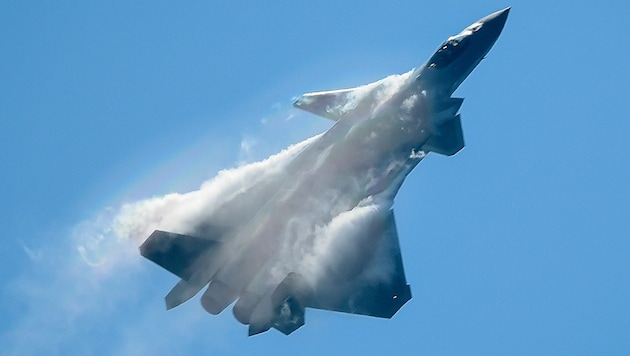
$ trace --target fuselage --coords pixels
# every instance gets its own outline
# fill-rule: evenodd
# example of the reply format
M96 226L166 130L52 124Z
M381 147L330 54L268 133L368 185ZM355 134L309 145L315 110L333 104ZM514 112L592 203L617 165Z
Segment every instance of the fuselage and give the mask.
M394 198L404 179L426 154L423 148L435 133L437 125L454 118L462 101L453 102L449 99L455 90L487 54L500 33L509 8L483 18L445 41L431 58L417 69L400 76L391 77L371 85L357 101L331 128L297 155L287 167L275 192L239 233L226 248L234 249L229 260L223 261L202 301L212 313L222 310L240 295L255 295L249 299L263 298L257 292L277 285L290 272L299 272L302 256L294 255L287 264L287 257L277 258L286 246L292 246L306 239L315 239L318 229L329 224L334 217L369 201L379 200L379 204L391 207ZM354 266L344 266L345 270L360 271L364 261L357 260ZM332 266L323 272L353 277L346 271L338 271ZM238 308L248 308L238 303L234 311L238 318ZM300 217L286 220L278 219L285 216Z

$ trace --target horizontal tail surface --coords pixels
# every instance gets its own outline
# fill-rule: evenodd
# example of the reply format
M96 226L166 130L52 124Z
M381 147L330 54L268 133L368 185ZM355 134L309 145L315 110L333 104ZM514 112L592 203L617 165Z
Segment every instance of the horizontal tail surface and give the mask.
M210 248L214 248L220 243L212 240L157 230L156 229L140 247L140 251L141 255L183 279L188 280L193 272L190 268L198 257L204 252Z

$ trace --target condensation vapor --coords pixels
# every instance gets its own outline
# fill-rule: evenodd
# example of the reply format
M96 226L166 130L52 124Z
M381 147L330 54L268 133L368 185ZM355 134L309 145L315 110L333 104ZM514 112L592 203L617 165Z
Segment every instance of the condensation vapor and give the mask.
M221 256L226 263L247 265L249 260L257 259L248 245L259 246L264 243L273 246L273 252L246 286L248 291L260 291L277 285L291 272L298 272L314 287L326 272L350 278L360 272L363 278L387 279L392 268L383 257L383 263L379 263L379 256L388 256L387 246L373 251L365 251L362 246L378 244L364 240L370 236L375 222L384 222L391 209L392 199L380 200L366 193L367 188L383 183L383 177L366 175L356 176L342 172L330 171L337 166L325 164L331 160L352 160L355 153L337 153L335 143L320 145L323 134L312 137L262 161L219 172L216 177L203 183L199 189L186 193L174 193L126 204L108 214L97 226L104 233L92 234L86 229L79 233L79 251L87 263L97 266L105 255L111 256L118 244L109 243L106 239L127 240L138 246L156 229L205 238L216 239L233 244L233 248L224 250L231 256ZM343 110L350 106L362 105L362 101L369 100L373 112L389 100L409 78L409 73L393 76L359 88ZM377 262L360 271L351 270L367 266L352 262L363 258L366 252ZM406 163L402 161L384 162L383 172ZM227 283L233 276L228 271L223 277ZM350 167L356 162L347 162Z

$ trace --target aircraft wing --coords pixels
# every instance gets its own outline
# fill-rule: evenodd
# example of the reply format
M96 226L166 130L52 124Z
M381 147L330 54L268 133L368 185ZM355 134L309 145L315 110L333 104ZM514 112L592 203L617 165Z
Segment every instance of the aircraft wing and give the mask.
M348 88L350 89L345 89L308 93L303 95L294 102L294 107L301 109L334 121L337 121L348 111L355 108L356 95L358 88Z
M382 237L371 261L360 275L346 283L331 280L329 285L324 284L319 286L318 290L314 290L306 303L306 307L385 318L391 318L411 297L410 287L406 282L393 212L390 211L382 230ZM385 275L377 276L380 272Z
M264 297L254 298L250 301L238 302L233 311L239 320L249 325L249 336L266 331L272 327L287 335L304 325L305 308L311 308L327 310L385 318L391 318L411 297L410 286L406 283L393 213L389 210L388 217L373 230L374 234L366 240L377 241L377 245L369 261L358 275L339 278L331 276L317 283L317 286L309 286L302 275L292 272L274 289L267 291ZM239 303L243 303L243 308L239 308ZM363 246L354 246L359 250Z
M249 335L261 333L273 327L286 334L290 334L304 324L304 312L306 307L385 318L391 318L412 296L405 277L393 211L389 210L385 217L372 227L371 234L362 240L363 246L353 246L357 255L368 259L362 269L355 274L341 277L334 273L320 280L315 288L308 287L301 275L292 272L276 287L252 299L250 294L241 295L234 310L236 318L249 325ZM213 261L222 244L219 239L201 238L161 231L155 231L140 248L141 255L183 278L166 297L166 304L169 309L189 299L208 283L214 273L207 264ZM245 308L238 308L241 303Z

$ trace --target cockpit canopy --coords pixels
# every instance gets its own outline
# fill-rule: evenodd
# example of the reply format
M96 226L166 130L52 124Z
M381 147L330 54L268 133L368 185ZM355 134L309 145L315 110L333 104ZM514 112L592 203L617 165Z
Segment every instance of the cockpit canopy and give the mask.
M429 63L429 67L438 69L447 67L450 64L458 57L462 54L468 42L466 36L462 37L458 36L455 36L450 38L442 44L435 54L430 58Z
M455 60L458 56L462 54L469 41L469 37L475 32L479 31L482 27L484 23L476 22L468 27L458 34L451 37L441 45L437 52L429 59L429 68L445 68Z

